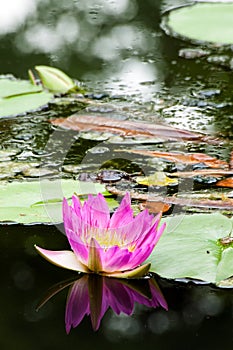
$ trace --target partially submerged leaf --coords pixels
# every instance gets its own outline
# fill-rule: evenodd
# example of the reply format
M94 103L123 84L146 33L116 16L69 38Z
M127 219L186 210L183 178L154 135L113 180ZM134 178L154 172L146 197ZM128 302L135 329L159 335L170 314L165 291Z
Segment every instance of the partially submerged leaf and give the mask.
M231 234L232 234L232 221L224 216L219 214L195 214L193 215L179 215L163 219L167 224L166 229L156 247L147 261L151 263L151 271L155 272L165 278L190 278L204 281L210 283L216 283L233 275L233 247L223 247L219 242L220 239Z
M157 213L161 212L163 213L168 211L171 207L171 205L166 203L160 202L155 202L147 201L142 203L141 204L140 202L139 207L141 210L148 209L149 212L152 213Z
M152 175L144 177L145 176L139 176L136 178L136 182L139 184L150 186L164 186L173 185L178 183L176 179L168 178L170 177L166 176L164 172L157 172Z
M216 185L217 186L222 187L226 187L233 188L233 178L231 177L224 179L217 182Z
M229 163L229 167L232 171L233 169L233 151L231 151Z
M51 120L51 124L59 126L63 128L70 129L78 131L88 131L92 130L102 132L108 132L121 135L127 137L137 136L156 137L160 139L167 140L197 141L198 142L202 141L205 142L214 143L214 144L219 142L217 139L209 137L205 135L200 133L196 133L172 127L167 125L147 123L123 120L116 119L93 115L80 115L76 114L66 118L59 118Z
M56 93L65 93L69 91L77 89L76 88L76 86L73 80L62 71L58 69L53 67L40 65L41 66L36 66L35 69L38 73L43 86L50 91Z
M214 168L228 168L229 166L227 162L220 160L216 158L203 153L194 153L162 152L158 151L140 150L136 150L128 149L126 150L119 150L120 152L125 151L125 152L139 154L152 157L162 158L172 162L178 163L193 164L203 163L209 167Z
M190 178L198 176L213 176L217 177L222 176L226 176L233 175L233 170L215 169L199 169L201 170L188 171L176 172L169 174L170 176L177 177L186 178Z
M191 193L186 193L186 197L166 196L161 196L151 193L147 194L143 193L139 193L134 191L129 191L131 198L142 201L146 201L150 202L151 207L153 204L151 203L158 203L158 202L171 205L172 204L181 206L186 207L190 207L214 209L229 210L233 210L233 199L227 197L222 194L219 199L206 199L206 194L204 193L202 198L195 199L195 192L193 199ZM106 186L107 190L111 193L115 195L124 196L127 191L117 189L116 187L110 186ZM184 193L181 194L184 196Z

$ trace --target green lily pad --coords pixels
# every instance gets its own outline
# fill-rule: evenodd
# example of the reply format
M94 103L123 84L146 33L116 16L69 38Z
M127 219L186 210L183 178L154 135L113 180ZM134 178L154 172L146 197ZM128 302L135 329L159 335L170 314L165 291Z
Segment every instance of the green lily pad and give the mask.
M166 228L160 240L148 260L152 265L150 270L164 277L171 279L188 278L218 284L223 280L233 276L233 241L231 236L233 227L233 220L226 217L220 214L217 213L213 214L180 215L164 219L167 224ZM227 241L229 243L221 243L221 239L227 237L223 242Z
M171 11L169 13L165 18L164 24L165 30L167 29L170 34L182 36L192 40L206 42L222 44L233 44L233 28L232 24L233 12L233 2L206 3L202 3L197 3L193 5L178 8Z
M0 222L11 222L24 224L39 223L45 223L49 224L62 222L62 209L61 211L63 197L70 198L74 192L80 195L86 195L91 193L95 194L100 192L104 193L106 190L104 185L96 183L84 182L67 179L62 180L45 180L29 182L21 182L17 181L11 183L3 182L0 183Z
M2 117L21 114L28 111L35 110L45 105L53 98L52 94L46 91L43 91L41 87L35 86L28 81L24 80L16 80L1 78L0 81L0 117Z

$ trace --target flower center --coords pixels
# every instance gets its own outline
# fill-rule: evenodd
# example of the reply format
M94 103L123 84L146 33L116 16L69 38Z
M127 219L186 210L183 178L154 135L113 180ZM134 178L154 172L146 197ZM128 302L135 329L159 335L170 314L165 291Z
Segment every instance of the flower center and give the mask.
M97 241L100 246L106 250L111 247L116 246L123 249L127 249L130 251L134 251L135 247L135 244L127 241L127 235L114 229L94 228L92 227L90 231L88 233L88 237L86 240L89 245L90 240L93 238Z

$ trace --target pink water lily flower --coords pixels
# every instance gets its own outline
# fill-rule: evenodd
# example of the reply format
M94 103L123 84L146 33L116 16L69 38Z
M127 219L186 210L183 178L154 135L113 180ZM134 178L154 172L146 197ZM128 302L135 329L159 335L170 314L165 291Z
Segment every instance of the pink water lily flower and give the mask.
M87 201L82 205L77 195L72 197L72 203L70 206L65 198L63 201L63 218L66 235L70 244L72 251L54 251L46 250L36 246L36 248L41 255L54 264L72 270L87 273L94 273L106 276L123 278L136 277L143 277L149 270L150 264L141 265L149 256L154 248L165 228L165 223L158 227L161 217L161 213L155 217L149 214L146 209L134 217L129 193L126 193L116 211L110 217L110 212L106 201L102 194L98 194L96 197L89 195Z

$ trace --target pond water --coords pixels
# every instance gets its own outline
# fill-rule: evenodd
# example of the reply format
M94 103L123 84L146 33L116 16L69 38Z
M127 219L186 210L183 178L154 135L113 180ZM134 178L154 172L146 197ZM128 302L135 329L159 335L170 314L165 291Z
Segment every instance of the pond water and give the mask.
M164 11L191 1L128 0L96 1L89 0L65 1L43 0L8 0L2 7L0 15L0 60L1 74L12 74L19 78L27 78L27 70L41 64L55 66L61 69L73 78L84 82L87 92L86 100L72 101L68 99L31 114L0 119L0 145L4 162L8 156L15 163L42 163L47 177L56 177L58 173L65 177L77 178L80 171L97 171L106 161L118 158L115 149L126 146L123 139L115 137L107 141L107 135L85 134L80 137L75 132L57 131L47 121L52 117L67 116L84 109L88 113L149 122L161 121L173 126L220 136L224 142L220 144L210 144L172 143L158 144L156 148L165 150L200 151L228 161L232 146L233 127L232 108L232 93L233 85L231 60L232 48L200 47L168 36L161 28L161 16ZM63 289L37 311L38 305L52 286L74 278L75 274L52 266L35 254L34 243L53 249L64 249L67 243L58 226L38 225L25 226L19 225L0 225L2 278L1 297L2 303L0 341L1 349L70 349L76 346L85 349L94 348L138 348L144 346L149 349L206 349L231 348L233 341L233 307L232 290L218 289L212 286L189 284L164 280L154 276L169 307L167 312L163 307L151 308L136 303L133 316L117 315L109 309L104 316L98 331L93 331L90 318L86 316L78 327L66 334L65 323L65 312L68 287ZM142 169L149 175L156 163L145 164L145 160L129 156L127 163L116 161L116 166L124 171L133 172ZM37 179L38 175L33 166L31 171L17 170L11 164L1 175L1 179ZM154 145L146 144L145 149L152 149ZM127 145L138 146L135 140Z

